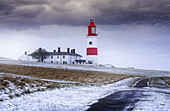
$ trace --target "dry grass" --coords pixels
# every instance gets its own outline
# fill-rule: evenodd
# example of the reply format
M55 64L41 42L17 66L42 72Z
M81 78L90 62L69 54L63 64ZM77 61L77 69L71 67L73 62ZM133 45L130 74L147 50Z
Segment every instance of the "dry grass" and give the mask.
M75 86L80 85L98 85L111 83L130 77L135 77L130 75L110 74L102 72L84 71L73 70L61 69L50 68L38 67L28 66L18 65L14 65L0 64L0 72L7 73L22 75L26 76L37 77L35 78L41 78L39 79L34 79L24 77L20 76L22 77L11 75L0 75L0 93L1 91L2 95L0 95L0 101L2 101L14 98L14 97L18 97L23 94L27 94L38 91L45 91L43 90L58 88ZM79 83L62 83L46 81L40 80L41 79L47 79L61 80L70 81L81 82ZM19 91L20 93L17 92ZM9 96L4 96L7 95Z
M84 83L108 83L112 81L116 81L130 77L134 77L130 75L111 74L110 74L102 72L84 71L73 70L61 69L50 68L38 67L30 66L14 65L0 64L0 72L16 74L29 76L41 78L46 79L64 80L67 81L74 81Z
M71 83L73 84L65 83L61 83L46 81L41 80L37 79L26 78L20 77L16 77L12 75L0 75L0 101L2 101L14 98L14 97L18 97L24 94L28 94L39 91L44 91L48 89L51 90L55 88L59 88L72 86L75 85L80 85L75 83L76 84Z
M166 84L170 85L170 77L166 77L162 78L165 82Z
M47 89L51 87L55 87L54 86L58 88L65 87L65 86L69 86L70 83L62 83L47 81L42 80L38 79L34 79L28 78L18 77L7 75L0 75L0 90L3 89L8 88L10 83L12 83L17 87L19 88L17 89L22 89L26 86L32 87L32 88L36 87L40 87L44 86L42 87L47 87ZM77 83L73 83L75 84L72 83L72 85L80 85ZM40 89L38 90L42 90L44 89Z

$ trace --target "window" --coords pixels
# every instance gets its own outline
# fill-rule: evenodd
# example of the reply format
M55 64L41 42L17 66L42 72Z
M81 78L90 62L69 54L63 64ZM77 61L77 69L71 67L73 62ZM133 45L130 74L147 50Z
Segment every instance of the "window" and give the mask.
M53 63L53 61L50 62Z
M59 56L56 57L59 58Z
M53 58L53 56L50 57Z
M95 27L91 27L91 33L94 34L96 33L96 28Z
M65 58L65 56L62 57Z
M92 45L92 41L91 42L90 40L89 45Z
M63 64L67 64L67 61L63 61Z

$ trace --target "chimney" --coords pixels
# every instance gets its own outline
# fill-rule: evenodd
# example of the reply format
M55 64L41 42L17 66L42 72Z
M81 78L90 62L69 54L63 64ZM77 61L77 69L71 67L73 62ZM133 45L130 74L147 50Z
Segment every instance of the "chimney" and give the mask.
M61 52L60 47L58 47L58 52Z
M53 52L56 52L56 50L53 50Z
M67 48L67 53L70 53L70 48Z
M72 52L75 53L75 49L72 49Z

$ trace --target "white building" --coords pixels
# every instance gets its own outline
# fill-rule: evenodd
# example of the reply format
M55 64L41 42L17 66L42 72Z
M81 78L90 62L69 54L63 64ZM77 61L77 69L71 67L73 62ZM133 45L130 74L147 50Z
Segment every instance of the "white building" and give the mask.
M84 60L82 60L82 56L76 53L75 54L75 49L72 49L71 52L69 48L68 47L66 52L62 52L60 49L60 48L59 46L58 51L54 50L53 52L48 52L48 58L44 60L44 62L51 63L67 64L84 64L87 62ZM26 54L22 56L18 59L24 61L37 61L38 63L38 60L32 57L31 54L24 53Z
M45 59L44 63L45 62L53 63L68 64L85 64L86 61L84 60L82 60L82 56L76 53L75 54L75 49L72 49L70 53L70 49L68 48L67 47L67 52L61 52L60 49L59 47L57 53L55 49L53 52L49 52L49 58Z

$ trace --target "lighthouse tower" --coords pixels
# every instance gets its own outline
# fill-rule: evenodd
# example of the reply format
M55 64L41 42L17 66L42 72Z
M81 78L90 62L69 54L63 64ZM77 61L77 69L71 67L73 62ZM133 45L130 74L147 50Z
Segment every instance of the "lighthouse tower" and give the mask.
M96 27L93 21L94 20L90 20L90 23L88 27L87 43L86 58L87 63L94 64L98 64L98 53L97 40Z

